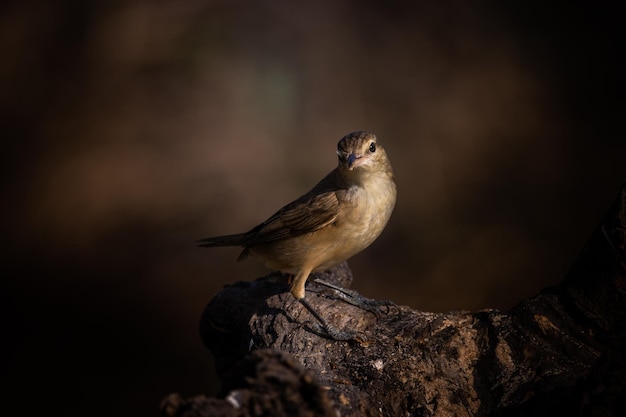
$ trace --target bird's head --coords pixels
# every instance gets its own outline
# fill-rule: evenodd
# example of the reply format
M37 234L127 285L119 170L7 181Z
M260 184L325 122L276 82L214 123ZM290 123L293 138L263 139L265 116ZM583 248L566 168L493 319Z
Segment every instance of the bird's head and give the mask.
M360 174L373 173L381 171L391 173L391 166L385 151L381 145L377 142L377 138L374 134L363 131L349 133L338 142L337 151L340 169Z

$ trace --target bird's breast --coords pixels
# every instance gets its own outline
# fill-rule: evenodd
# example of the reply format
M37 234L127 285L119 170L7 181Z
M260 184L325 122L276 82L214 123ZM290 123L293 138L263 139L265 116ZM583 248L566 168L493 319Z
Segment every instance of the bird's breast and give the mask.
M348 190L346 205L348 208L343 211L347 214L343 220L347 223L346 228L351 230L369 245L380 235L387 223L395 206L396 196L396 190L395 185L392 180L386 181L380 179L368 181L365 186L355 186Z
M388 221L395 206L396 194L395 184L391 181L385 183L381 181L380 184L375 183L368 186L354 186L346 190L344 197L340 203L341 204L337 221L332 225L328 227L324 234L327 240L325 247L328 258L318 269L324 269L349 258L366 248L381 234Z

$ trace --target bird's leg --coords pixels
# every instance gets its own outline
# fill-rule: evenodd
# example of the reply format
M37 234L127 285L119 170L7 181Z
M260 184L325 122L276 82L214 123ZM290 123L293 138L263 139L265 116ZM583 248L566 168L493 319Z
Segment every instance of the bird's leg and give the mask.
M325 333L333 339L338 341L345 340L351 340L355 339L356 333L351 331L342 331L337 329L326 321L317 310L314 309L305 298L305 283L311 271L309 270L305 270L298 273L293 280L290 292L318 321Z
M297 299L319 322L324 332L328 334L331 338L338 341L355 340L356 332L350 331L342 331L329 324L308 302L305 298Z
M290 286L291 284L290 290L291 294L298 300L304 298L305 294L305 287L306 281L311 271L309 268L305 268L305 269L298 272L290 281Z
M326 281L317 278L312 281L335 290L334 293L338 298L350 304L372 313L378 317L380 315L380 311L379 307L386 306L389 313L390 307L397 306L394 302L387 300L374 300L365 297L353 290L347 289Z

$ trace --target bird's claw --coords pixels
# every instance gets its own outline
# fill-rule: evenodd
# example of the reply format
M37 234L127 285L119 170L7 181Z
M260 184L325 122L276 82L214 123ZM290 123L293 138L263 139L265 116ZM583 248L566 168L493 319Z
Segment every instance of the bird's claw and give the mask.
M320 279L314 279L313 281L319 284L327 287L333 289L336 296L343 301L367 311L373 313L377 318L381 317L380 307L386 307L384 314L389 314L392 307L398 307L395 303L389 300L376 300L367 298L353 290L344 288Z
M311 326L313 331L318 334L323 336L327 336L336 341L341 341L360 340L357 336L357 332L349 330L340 330L334 327L329 325L325 326L319 323L312 323Z

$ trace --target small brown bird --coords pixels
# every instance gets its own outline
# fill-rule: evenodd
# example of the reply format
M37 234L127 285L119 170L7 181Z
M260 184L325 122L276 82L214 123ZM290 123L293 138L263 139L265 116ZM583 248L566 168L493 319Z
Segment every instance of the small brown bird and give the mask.
M268 268L294 275L290 291L320 322L330 336L337 339L344 339L343 334L332 328L305 300L305 283L311 273L328 269L344 261L366 248L380 235L387 223L395 206L396 190L392 168L386 153L374 134L361 131L347 134L337 144L338 166L325 177L310 191L282 208L262 223L245 233L207 238L198 241L200 247L231 246L244 246L239 259L243 259L249 254L259 258Z

